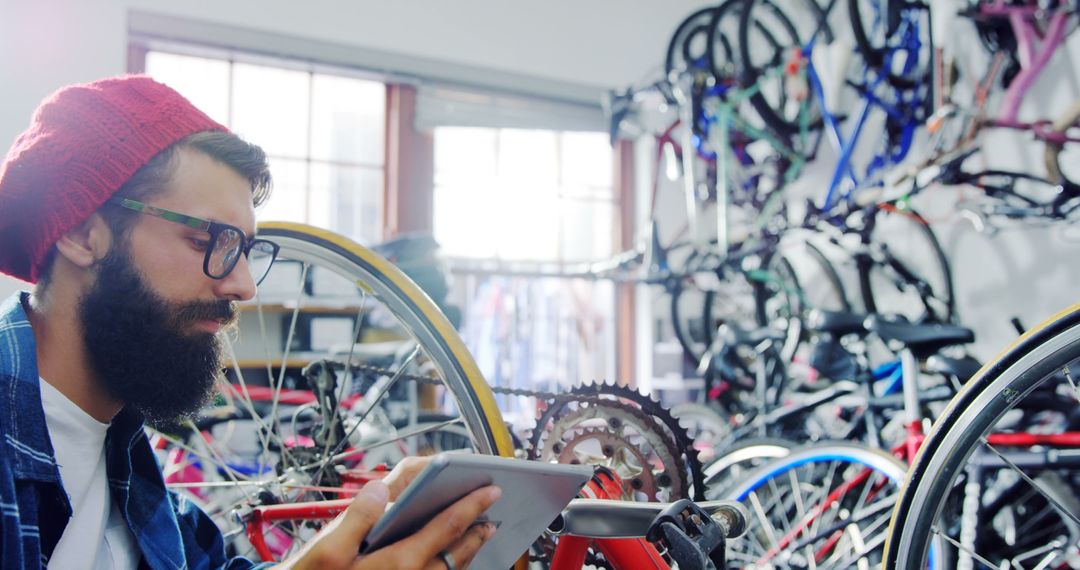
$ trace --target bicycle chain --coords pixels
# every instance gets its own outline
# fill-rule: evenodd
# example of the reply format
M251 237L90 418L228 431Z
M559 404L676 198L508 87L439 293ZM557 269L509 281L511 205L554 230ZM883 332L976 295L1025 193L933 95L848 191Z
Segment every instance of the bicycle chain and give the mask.
M441 380L427 376L403 373L389 369L367 364L354 364L350 367L355 371L390 376L397 376L401 379L408 380L427 385L444 385ZM531 390L520 388L515 388L493 386L489 387L493 393L517 396L533 397L547 400L557 397L560 393ZM590 396L586 396L581 399L589 400ZM593 396L594 400L599 398Z

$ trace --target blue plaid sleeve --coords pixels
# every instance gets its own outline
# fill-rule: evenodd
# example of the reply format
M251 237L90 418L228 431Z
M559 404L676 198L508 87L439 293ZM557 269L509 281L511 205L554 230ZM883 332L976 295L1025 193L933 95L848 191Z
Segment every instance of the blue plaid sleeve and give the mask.
M263 563L257 564L246 558L238 557L230 559L226 557L224 541L221 532L210 517L195 504L182 495L169 491L169 497L177 517L189 568L194 569L215 569L238 570L270 568L273 563Z

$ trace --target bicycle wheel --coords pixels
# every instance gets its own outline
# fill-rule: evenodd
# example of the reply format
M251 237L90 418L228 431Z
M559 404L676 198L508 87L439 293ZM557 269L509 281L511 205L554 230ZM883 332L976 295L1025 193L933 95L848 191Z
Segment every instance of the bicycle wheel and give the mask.
M748 475L766 463L787 456L798 445L794 442L779 438L750 438L719 452L716 457L703 468L705 479L707 499L726 497L734 486L743 483Z
M706 33L708 38L705 44L707 51L707 57L718 81L735 78L740 65L738 54L735 44L737 37L737 26L740 20L739 13L745 3L741 0L726 0L712 10Z
M929 79L932 71L932 47L929 17L929 9L925 6L905 0L848 0L848 13L857 49L869 66L883 74L889 84L900 89L925 88L928 92L932 83Z
M758 294L762 299L762 312L759 316L759 321L774 329L785 332L785 340L780 352L784 362L790 362L803 338L803 319L807 310L804 291L797 273L786 256L774 253L769 259L765 272L757 272L754 276Z
M665 77L671 81L674 74L697 71L706 71L719 78L720 76L712 63L714 50L711 44L708 26L712 19L712 13L724 6L726 2L716 7L710 7L699 9L683 20L676 29L667 47L665 61Z
M729 267L720 280L695 281L691 279L673 292L670 306L676 336L686 355L694 363L699 363L715 341L718 328L726 322L747 331L767 326L786 332L782 355L790 360L801 338L801 290L797 276L788 261L781 255L771 255L764 261L765 267L756 269L737 269Z
M704 270L692 274L681 282L679 286L670 292L670 311L675 334L687 358L695 365L699 363L715 339L716 330L721 324L732 323L744 329L754 329L764 324L764 300L755 285L744 272L735 270L727 271L721 279L714 270ZM707 257L695 253L686 266L693 266L698 258Z
M912 209L888 206L877 209L874 214L873 229L870 235L869 258L858 264L860 292L867 312L904 316L913 322L925 321L948 322L954 319L955 303L950 266L939 241L925 219Z
M1075 453L1063 449L1054 436L1076 439L1076 404L1080 399L1072 371L1080 364L1080 304L1058 314L1022 336L968 382L943 412L914 460L891 521L884 568L910 568L924 560L931 540L947 544L952 558L970 568L975 562L993 568L1076 567L1080 505L1076 502L1078 464Z
M772 0L744 0L737 40L740 66L740 84L746 89L757 89L749 100L762 120L781 136L794 136L804 128L817 129L823 124L818 103L813 98L804 67L802 52L804 44L800 37L818 36L824 33L815 23L825 21L820 9L815 2L805 2L810 11L809 16L797 20L810 25L802 35L790 18Z
M743 538L728 543L729 561L741 567L835 568L840 569L873 567L880 561L887 523L906 467L895 458L881 451L849 443L826 443L792 451L789 455L768 463L747 476L744 481L729 492L727 498L742 501L753 515L749 531Z
M422 447L426 438L460 425L476 453L513 456L512 441L490 390L458 334L430 299L396 267L360 245L331 232L300 224L272 222L260 224L259 235L282 246L276 265L253 301L243 306L237 335L228 342L233 387L222 392L249 424L240 426L250 446L244 453L204 432L193 436L207 445L189 446L175 436L162 435L204 465L203 473L216 473L213 481L174 481L172 488L190 494L198 490L199 500L232 539L236 554L250 555L250 546L234 533L238 521L230 514L246 505L320 500L332 496L347 496L352 473L364 473L366 452L406 441ZM387 410L396 388L415 383L420 399L455 414L449 421L383 428L372 420ZM274 554L284 555L296 548L311 534L308 526L284 522L265 529L281 547ZM285 371L309 361L323 363L307 370L322 372L298 377ZM246 473L236 467L245 459L257 466ZM397 350L374 350L376 340ZM295 393L312 395L295 400L282 396ZM344 345L332 357L330 343Z
M782 253L800 277L802 285L802 297L804 312L813 309L846 312L851 312L851 307L844 284L836 268L819 246L810 240L810 236L801 235L793 232L792 236L798 236Z

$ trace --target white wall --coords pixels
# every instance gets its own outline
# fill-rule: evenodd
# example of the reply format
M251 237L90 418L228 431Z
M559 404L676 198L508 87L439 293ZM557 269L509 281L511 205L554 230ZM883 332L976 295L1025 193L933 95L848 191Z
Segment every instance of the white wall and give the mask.
M652 68L659 68L669 34L683 15L706 3L698 0L647 1L593 0L586 2L559 0L526 3L495 0L410 0L391 2L372 0L316 0L300 2L289 0L254 0L162 2L155 0L0 0L0 51L0 85L4 86L0 110L0 140L6 144L24 127L31 112L41 98L60 85L124 72L126 63L127 14L132 10L177 16L340 45L374 49L586 85L616 87L639 79Z
M524 2L497 0L347 0L253 0L164 2L157 0L0 0L0 145L5 149L24 127L39 100L60 85L122 73L126 68L128 15L131 10L202 20L296 38L380 50L590 86L617 87L650 77L658 71L670 33L685 15L709 2L694 0L611 0ZM1025 230L987 238L954 221L940 227L947 252L952 256L962 319L980 333L979 355L988 356L1011 337L1007 317L1018 316L1029 325L1080 298L1080 268L1075 261L1076 244L1054 230ZM1070 60L1058 61L1039 88L1045 93L1038 104L1078 97L1075 66ZM1023 140L1015 137L994 145L989 161L1012 162L1028 148ZM17 287L13 281L0 278L0 296Z
M0 146L4 151L28 123L32 111L43 97L62 85L123 73L126 69L128 16L131 10L199 20L286 36L292 41L304 39L389 52L596 87L614 87L638 80L651 69L659 69L668 35L682 16L705 2L686 0L624 2L620 0L509 2L498 0L392 0L231 0L227 2L200 0L163 2L158 0L0 0L0 108ZM5 295L19 285L0 275L0 295Z

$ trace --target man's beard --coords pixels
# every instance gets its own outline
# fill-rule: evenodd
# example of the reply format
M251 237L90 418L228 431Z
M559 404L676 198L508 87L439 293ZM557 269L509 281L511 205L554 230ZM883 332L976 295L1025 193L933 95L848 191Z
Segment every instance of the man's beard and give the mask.
M122 243L116 245L97 265L97 280L80 301L79 314L91 367L106 392L129 408L140 412L148 425L166 431L174 431L209 403L216 379L221 375L223 349L221 339L215 334L194 328L200 320L236 319L235 304L225 300L192 302L180 304L167 302L150 290L131 262Z

